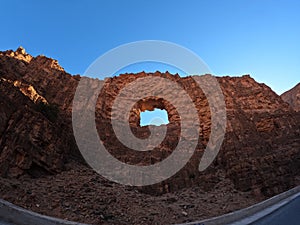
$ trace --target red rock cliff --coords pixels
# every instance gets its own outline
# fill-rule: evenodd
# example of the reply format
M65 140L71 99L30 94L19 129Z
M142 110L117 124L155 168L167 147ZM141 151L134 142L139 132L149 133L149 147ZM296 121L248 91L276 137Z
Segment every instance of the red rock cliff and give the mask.
M193 185L199 185L205 188L209 188L224 177L230 178L237 189L244 191L251 190L257 194L272 195L293 187L298 182L297 178L300 174L300 126L298 114L265 84L259 84L249 76L237 77L217 77L225 97L227 110L227 129L225 139L218 157L210 167L202 173L198 172L198 165L210 133L210 112L207 100L201 89L196 86L192 77L181 77L167 73L156 72L152 74L141 73L137 74L129 74L107 79L104 90L100 95L97 104L96 118L99 135L111 153L120 160L132 164L152 164L166 158L176 146L180 129L180 120L174 107L163 99L154 97L142 100L136 104L130 115L130 122L132 130L138 137L146 137L149 133L148 127L139 127L139 112L148 109L159 108L167 110L170 122L167 126L167 135L163 142L151 152L137 152L127 148L118 141L113 132L110 122L112 102L121 89L127 84L138 78L148 76L161 76L176 81L191 97L197 109L201 123L199 143L194 155L189 162L178 174L159 184L142 188L151 193L168 192ZM72 158L80 161L78 150L72 133L71 114L73 98L80 76L70 76L55 60L42 56L33 57L26 53L22 47L14 51L10 50L0 53L0 90L1 94L0 105L0 167L2 176L19 176L26 173L36 176L43 174L58 173L64 169L64 163Z

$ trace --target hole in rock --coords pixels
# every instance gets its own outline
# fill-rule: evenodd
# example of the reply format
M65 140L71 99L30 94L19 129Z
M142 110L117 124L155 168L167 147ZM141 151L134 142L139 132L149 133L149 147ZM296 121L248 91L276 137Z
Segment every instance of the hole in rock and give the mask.
M149 111L147 110L145 111L140 113L140 126L145 126L152 125L159 126L163 124L165 124L165 125L169 123L168 116L168 114L166 110L163 110L155 108L153 111Z

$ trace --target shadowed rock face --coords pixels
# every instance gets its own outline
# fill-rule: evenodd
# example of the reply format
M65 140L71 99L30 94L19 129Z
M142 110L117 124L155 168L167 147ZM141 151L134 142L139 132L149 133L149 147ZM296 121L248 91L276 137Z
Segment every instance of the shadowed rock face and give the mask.
M300 83L295 86L295 87L288 91L282 94L281 96L284 101L290 104L290 105L294 110L299 112L300 110Z
M156 108L164 109L168 112L169 120L166 137L159 146L153 146L154 150L150 151L133 151L125 146L115 137L111 124L111 109L114 100L122 88L139 78L151 76L156 77L163 77L177 82L183 90L188 93L196 107L200 123L200 134L198 144L193 157L180 172L162 183L141 188L142 190L152 194L168 192L195 185L208 189L220 181L223 176L230 178L238 190L246 191L251 190L256 194L269 196L281 192L294 186L300 173L300 130L299 115L275 93L266 85L258 83L249 76L237 77L223 77L217 78L225 97L227 112L227 125L226 136L220 152L213 164L203 173L198 172L198 165L210 135L211 119L209 104L204 94L191 77L182 78L168 73L141 73L135 74L125 74L117 77L106 79L104 87L98 99L96 107L96 123L99 135L108 151L121 161L131 164L142 165L151 165L168 157L176 147L179 139L181 119L176 109L171 103L160 97L150 96L137 102L130 112L129 121L132 131L137 137L144 138L149 135L148 127L139 127L140 112ZM43 174L54 174L64 170L64 165L71 157L78 161L81 160L72 132L71 116L73 96L81 76L72 76L67 73L58 65L57 61L43 56L33 57L26 53L24 49L20 48L15 51L0 52L0 166L1 176L12 177L19 176L27 173L37 177ZM177 96L179 103L181 94Z

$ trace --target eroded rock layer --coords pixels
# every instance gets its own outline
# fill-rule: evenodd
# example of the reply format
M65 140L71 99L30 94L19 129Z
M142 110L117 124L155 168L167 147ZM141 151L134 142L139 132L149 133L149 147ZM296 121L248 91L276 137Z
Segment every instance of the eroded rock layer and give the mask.
M299 114L295 111L265 84L259 84L248 75L241 77L217 77L225 97L227 116L227 125L225 139L217 158L209 168L203 172L198 172L198 165L209 138L211 130L211 116L208 101L201 89L197 85L192 77L182 77L167 73L146 73L142 72L137 74L125 74L105 80L103 89L98 99L96 109L96 120L99 136L110 153L121 161L136 165L148 165L156 163L168 157L176 147L179 139L181 122L180 117L174 105L162 97L152 96L142 99L136 103L130 112L129 121L132 131L137 137L144 138L149 135L149 127L140 127L140 112L156 108L164 109L168 112L169 122L166 137L159 146L151 146L155 150L138 152L124 146L116 137L111 125L112 105L116 97L125 86L141 77L162 77L175 82L189 95L195 105L200 123L198 144L194 154L191 159L181 171L169 179L159 184L143 187L142 190L152 194L169 192L194 185L198 185L206 189L219 182L224 176L230 179L238 190L247 191L251 190L258 195L270 196L288 189L297 184L300 173L300 131ZM80 76L70 76L55 60L42 56L33 57L25 52L24 48L20 48L15 51L10 50L0 53L0 158L1 176L12 177L28 174L37 177L43 174L58 173L64 169L64 163L71 159L82 161L73 136L71 120L72 102ZM148 83L147 88L162 85L159 83ZM177 93L177 102L181 102L181 93Z

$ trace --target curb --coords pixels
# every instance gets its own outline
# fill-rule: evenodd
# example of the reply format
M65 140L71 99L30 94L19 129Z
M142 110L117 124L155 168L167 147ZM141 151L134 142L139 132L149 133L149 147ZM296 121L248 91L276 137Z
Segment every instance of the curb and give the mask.
M233 225L237 224L241 225L250 224L272 213L283 206L287 204L296 198L300 196L300 186L297 187L266 200L250 207L236 211L220 216L212 218L194 222L182 224L180 225L228 225L232 224ZM270 207L269 211L266 209ZM262 213L263 210L266 213Z
M86 224L78 223L60 219L42 215L22 208L1 199L0 200L0 225L2 221L3 222L15 225L88 225Z

